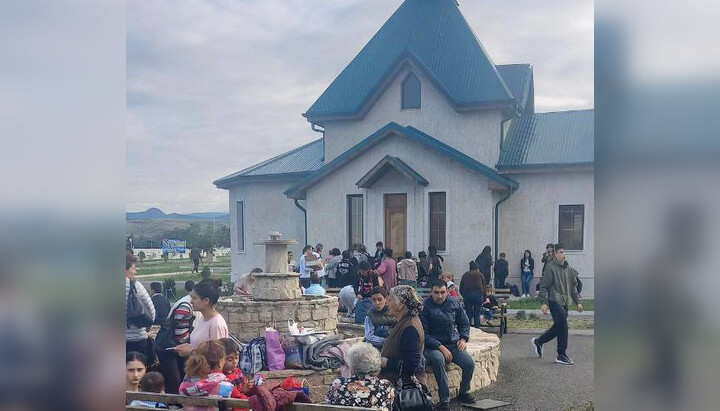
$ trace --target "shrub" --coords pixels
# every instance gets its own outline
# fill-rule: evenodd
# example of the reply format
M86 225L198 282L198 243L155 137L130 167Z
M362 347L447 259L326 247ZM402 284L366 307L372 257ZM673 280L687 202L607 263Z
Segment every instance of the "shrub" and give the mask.
M141 265L146 257L146 253L145 255L144 251L140 251L137 256L139 260L139 261Z
M209 278L211 275L211 270L209 266L204 266L201 272L201 277L204 278Z
M517 312L515 317L519 320L523 320L527 319L526 312L523 310L521 310Z
M163 289L165 292L166 297L169 294L168 291L173 295L175 295L176 285L176 284L175 280L171 278L166 278L168 279L163 280Z
M529 313L531 314L528 314L528 319L533 320L537 320L541 318L536 314L534 313Z

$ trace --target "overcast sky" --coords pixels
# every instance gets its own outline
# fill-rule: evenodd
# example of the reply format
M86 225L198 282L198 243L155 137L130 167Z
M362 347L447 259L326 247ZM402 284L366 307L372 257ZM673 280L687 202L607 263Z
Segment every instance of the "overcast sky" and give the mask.
M127 211L140 211L154 206L169 212L228 211L227 191L215 188L212 181L320 137L301 116L398 7L403 0L127 0L127 148L126 189ZM536 112L594 108L593 71L593 0L538 1L534 0L460 0L460 9L496 64L529 63L534 66Z

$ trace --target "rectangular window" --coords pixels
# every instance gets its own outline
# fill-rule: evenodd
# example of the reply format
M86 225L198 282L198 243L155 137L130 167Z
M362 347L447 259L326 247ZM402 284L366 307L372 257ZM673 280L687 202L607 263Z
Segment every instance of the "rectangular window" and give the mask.
M237 251L241 252L245 251L244 240L244 201L238 201L237 204L236 215L237 237Z
M438 251L446 251L446 193L444 192L429 193L429 230L430 240L429 245L435 246Z
M348 195L347 198L348 234L348 248L355 244L363 244L363 195Z
M583 250L584 246L584 205L559 205L558 241L563 244L566 250Z

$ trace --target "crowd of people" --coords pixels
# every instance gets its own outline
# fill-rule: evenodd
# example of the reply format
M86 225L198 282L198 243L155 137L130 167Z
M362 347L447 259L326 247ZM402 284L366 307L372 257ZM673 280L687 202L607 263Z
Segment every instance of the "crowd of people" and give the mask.
M430 367L439 389L439 410L449 410L450 394L445 366L452 362L463 370L457 399L463 403L475 402L469 391L475 365L467 350L471 327L479 327L492 318L493 310L498 304L492 289L506 287L509 265L503 252L495 262L491 257L491 248L487 245L455 284L453 274L443 271L444 259L433 246L413 257L411 251L396 257L394 251L378 241L374 257L360 244L343 251L333 247L324 259L321 244L305 246L297 263L292 252L288 252L288 269L299 273L299 285L307 295L326 295L326 287L339 289L338 298L347 316L364 325L364 343L355 344L346 354L346 362L353 372L352 377L336 379L331 385L326 401L330 404L391 409L395 394L395 382L422 387L426 381L425 368ZM151 283L152 297L135 278L137 258L131 254L126 254L126 305L129 309L126 333L126 390L132 391L162 392L195 396L214 395L246 399L253 391L253 381L244 376L238 365L240 355L238 345L230 338L227 323L214 307L220 296L217 285L210 279L184 283L187 294L171 306L158 283ZM542 335L532 339L533 351L542 358L544 344L557 337L557 364L572 365L574 361L567 355L568 305L572 299L581 311L578 273L567 263L562 244L549 244L542 258L543 270L538 293L542 311L552 315L554 325ZM522 295L530 295L530 282L534 276L535 266L531 251L526 249L520 261ZM240 278L234 286L236 294L251 294L255 274L263 271L258 268ZM148 334L149 324L131 321L131 307L162 327L154 340ZM423 301L415 289L419 286L429 287L430 296ZM165 404L136 401L135 406L161 407Z

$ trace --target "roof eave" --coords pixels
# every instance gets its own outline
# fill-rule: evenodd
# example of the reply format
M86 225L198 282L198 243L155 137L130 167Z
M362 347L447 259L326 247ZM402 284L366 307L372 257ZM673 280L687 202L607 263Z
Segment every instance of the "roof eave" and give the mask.
M244 175L238 176L228 179L220 179L213 182L216 187L220 189L228 189L236 185L244 183L261 182L289 180L307 177L308 175L312 174L312 171L308 172L284 173L259 175Z

